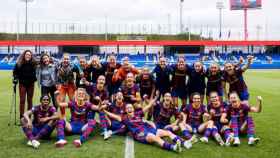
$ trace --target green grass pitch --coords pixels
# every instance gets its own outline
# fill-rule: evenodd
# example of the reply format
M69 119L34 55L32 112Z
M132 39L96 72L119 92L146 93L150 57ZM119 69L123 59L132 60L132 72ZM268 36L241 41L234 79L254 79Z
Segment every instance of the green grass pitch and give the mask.
M210 141L209 144L205 144L199 143L195 144L191 150L184 150L182 153L178 154L171 152L165 151L155 146L148 145L135 142L135 158L166 158L170 157L201 158L280 158L280 102L280 70L250 70L245 73L245 79L250 91L250 103L254 105L256 102L256 96L260 95L264 98L263 105L263 111L259 114L252 114L255 122L257 136L261 138L260 142L257 146L251 147L248 146L246 137L241 139L242 143L240 147L219 147L214 141ZM41 141L41 145L38 150L34 150L26 145L26 140L19 126L7 126L9 120L9 116L12 94L12 82L11 71L0 71L0 157L5 158L16 157L20 158L37 157L60 157L77 158L81 157L116 158L120 158L124 157L125 141L125 137L119 136L114 136L107 141L104 141L97 131L95 132L85 144L81 148L77 149L71 144L73 139L78 138L78 136L71 136L67 137L68 143L63 149L56 149L54 145L56 132L53 133L51 141ZM38 96L39 92L37 88L35 94L34 103L38 103Z

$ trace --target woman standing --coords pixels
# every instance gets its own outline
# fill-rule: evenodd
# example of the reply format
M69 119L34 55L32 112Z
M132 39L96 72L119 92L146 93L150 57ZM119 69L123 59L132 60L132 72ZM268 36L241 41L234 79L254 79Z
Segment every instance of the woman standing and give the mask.
M31 109L33 104L32 102L34 91L34 83L36 80L36 62L32 52L29 50L25 50L19 57L14 68L13 73L14 80L15 80L19 82L19 86L20 106L20 118L22 118L25 111L25 105L26 95L27 97L28 110L30 110Z
M38 85L41 86L41 94L44 95L50 95L52 99L53 104L57 110L57 106L54 93L55 93L56 89L56 86L55 86L57 78L55 65L51 64L50 61L50 56L47 54L43 54L40 59L40 65L37 67L36 72L36 76L38 80Z

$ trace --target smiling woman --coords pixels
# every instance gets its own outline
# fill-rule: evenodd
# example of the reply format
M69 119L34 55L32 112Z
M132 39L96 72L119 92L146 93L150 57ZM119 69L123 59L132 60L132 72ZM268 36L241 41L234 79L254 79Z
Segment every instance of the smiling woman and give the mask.
M19 57L14 68L13 73L14 81L18 81L19 83L20 106L20 118L22 118L25 110L25 101L27 95L28 110L30 110L31 109L33 104L32 99L33 101L34 87L34 83L36 80L36 68L37 64L34 58L33 53L29 50L27 50L23 52Z

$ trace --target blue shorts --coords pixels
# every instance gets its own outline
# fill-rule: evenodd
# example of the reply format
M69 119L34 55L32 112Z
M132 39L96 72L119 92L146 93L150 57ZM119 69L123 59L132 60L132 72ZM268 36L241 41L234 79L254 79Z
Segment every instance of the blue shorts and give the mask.
M138 132L135 136L134 134L134 139L142 143L149 144L149 142L147 142L146 138L148 134L152 134L156 135L157 131L157 129L152 127L153 126L151 126L147 124L145 124L144 130L140 132Z
M243 91L238 93L239 97L241 101L249 100L249 94L247 90L245 90Z
M32 135L35 136L38 134L39 134L40 130L41 131L45 126L47 130L47 134L41 137L44 138L49 138L54 128L46 124L47 125L43 125L39 126L37 124L37 126L33 124L32 131Z
M120 122L118 121L112 120L111 123L111 130L113 130L113 131L121 129L124 125Z
M74 122L70 122L72 130L71 132L74 134L81 134L82 133L82 129L85 124L81 122L75 121L76 122L72 121Z
M214 124L217 128L220 133L222 128L223 128L223 124L219 122L214 122Z
M168 124L160 122L156 122L155 125L156 123L156 128L159 129L164 129Z
M198 129L200 125L201 124L194 124L188 123L188 124L192 129L192 133L197 134L198 133Z
M172 97L177 97L183 99L187 99L188 93L186 89L173 89L171 93Z

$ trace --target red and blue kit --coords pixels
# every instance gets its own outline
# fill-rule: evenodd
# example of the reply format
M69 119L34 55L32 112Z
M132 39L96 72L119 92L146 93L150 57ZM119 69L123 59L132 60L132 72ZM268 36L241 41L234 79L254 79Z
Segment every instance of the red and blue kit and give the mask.
M225 81L229 83L229 92L237 92L240 98L240 100L244 101L249 99L249 96L248 89L243 77L243 72L244 72L239 66L237 69L236 67L234 74L232 75L228 75L228 73L224 72L223 78L224 80Z
M153 88L155 85L155 81L153 76L151 75L148 76L148 78L144 78L143 75L141 75L136 78L136 83L138 83L139 84L141 97L145 96L143 95L148 95L149 99L151 96Z
M71 129L71 133L74 134L80 134L80 139L82 143L85 142L88 137L93 131L96 125L96 121L91 117L93 116L88 117L90 112L92 111L91 108L92 104L88 102L84 103L86 104L82 106L78 106L76 102L74 101L70 101L68 104L68 108L70 109L71 115L70 121ZM62 140L65 139L65 123L66 125L65 119L62 119L58 121L57 126L57 138L58 140ZM82 129L85 128L84 130Z
M189 72L189 77L187 85L189 91L189 95L190 95L195 92L197 92L201 95L204 95L205 93L205 86L206 88L205 80L206 76L204 72L203 71L202 69L200 72L196 72L194 68L191 68Z
M178 97L184 99L188 98L187 97L188 91L187 92L186 78L189 74L190 69L188 65L185 66L187 67L183 70L179 70L177 67L177 64L173 65L172 66L172 91L171 93L173 97Z
M172 116L174 116L176 119L180 114L180 112L178 108L176 107L165 108L163 104L164 103L158 103L155 107L155 109L159 109L157 110L159 111L157 116L155 117L155 121L156 127L160 129L164 129L166 126L170 124Z
M43 138L48 138L51 134L54 128L54 126L49 125L48 122L41 123L39 120L43 118L50 117L54 115L56 111L55 107L51 106L50 106L46 109L43 108L42 105L37 105L39 106L36 106L31 109L33 114L32 128L27 128L27 121L23 121L22 129L26 136L29 140L33 140L35 139L37 140Z
M129 117L128 115L122 115L122 123L126 125L127 128L132 135L134 139L142 143L148 143L146 140L146 138L149 132L150 133L156 135L157 130L149 124L143 120L143 117L142 117L144 114L142 110L140 110L136 112L133 117Z
M156 88L161 94L162 95L166 93L166 92L170 92L171 85L171 81L170 77L172 74L172 68L170 66L166 66L163 70L160 66L161 65L156 65L152 73L153 74L155 74L155 82Z
M193 131L197 131L198 127L203 123L203 114L208 112L207 111L207 110L205 105L201 105L198 109L195 108L190 104L188 105L181 111L185 113L186 115L187 113L187 121L186 123L190 125L193 129Z
M248 137L254 137L255 133L255 127L254 122L251 116L248 115L248 114L250 111L250 106L246 104L240 104L239 108L234 108L230 103L228 107L227 106L227 111L228 115L230 118L230 125L233 131L235 137L239 137L238 136L241 131L241 128L245 123L247 128L247 133Z
M140 93L140 89L138 85L136 84L135 84L131 87L129 87L124 84L120 87L120 90L123 94L124 98L124 102L133 104L134 103L136 102L133 100L131 100L131 96L132 96L136 97L136 93Z
M210 92L214 91L218 93L219 96L223 96L223 89L222 84L223 76L223 72L221 71L217 72L217 74L214 74L216 75L210 73L209 68L206 72L206 76L208 80L207 79L206 94L208 97L210 94Z

